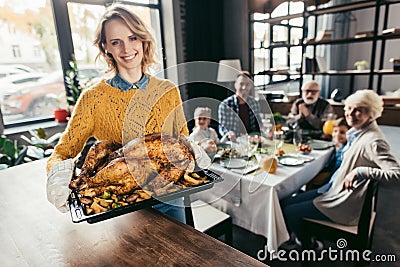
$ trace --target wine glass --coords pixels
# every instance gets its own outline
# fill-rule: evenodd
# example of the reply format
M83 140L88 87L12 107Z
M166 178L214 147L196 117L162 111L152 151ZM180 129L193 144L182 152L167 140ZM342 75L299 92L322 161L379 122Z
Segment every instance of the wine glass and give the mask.
M248 156L249 158L256 153L257 150L259 146L260 139L258 135L250 135L252 136L248 136L248 140L250 145L250 150Z
M298 151L298 146L302 144L302 133L301 129L294 129L293 132L293 143L295 146L296 151Z
M284 132L282 131L274 131L274 139L275 147L275 151L278 152L282 149L284 140Z

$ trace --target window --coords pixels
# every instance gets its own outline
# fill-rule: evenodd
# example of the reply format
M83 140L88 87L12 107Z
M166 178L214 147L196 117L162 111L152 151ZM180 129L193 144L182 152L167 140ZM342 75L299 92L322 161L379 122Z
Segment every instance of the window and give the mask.
M63 82L61 76L61 82L50 84L42 83L42 79L55 71L61 71L61 67L55 30L53 16L49 2L45 0L25 1L16 0L0 1L0 21L2 21L0 28L2 35L0 42L1 47L11 47L7 50L5 49L0 59L0 74L5 77L0 80L0 86L2 89L0 93L0 102L5 125L25 121L29 121L45 117L52 117L53 111L51 104L55 103L53 92L63 91ZM10 46L10 39L13 43Z
M56 27L53 16L57 16L58 10L53 14L52 7L49 0L10 0L8 1L0 1L0 30L3 34L0 43L1 47L7 47L0 58L0 103L4 122L7 128L18 123L32 123L39 120L47 119L52 120L54 109L61 104L67 107L62 66L68 65L68 60L63 57L63 50L68 51L68 47L73 46L73 53L77 61L80 80L84 82L93 77L99 77L104 66L94 64L97 51L93 44L95 30L100 17L104 11L104 0L54 0L52 5L61 7L63 13L60 17L70 19L61 23L70 23L72 38L65 37L70 33L61 33L61 51L57 42ZM161 65L155 72L164 68L164 57L162 51L162 37L160 17L160 0L130 0L121 2L140 15L152 29L158 46L157 51ZM16 77L22 73L27 77ZM13 45L9 44L12 39ZM64 7L63 3L68 3ZM14 79L9 79L12 75Z
M41 49L39 45L34 45L33 48L33 53L34 57L40 57L41 55Z
M14 58L19 58L21 57L21 53L20 46L18 45L12 45L12 50Z
M252 48L253 72L255 75L254 81L256 88L262 88L269 83L296 78L296 75L290 75L295 72L300 68L302 55L301 41L303 37L303 26L304 20L302 16L304 9L304 3L300 2L285 2L276 7L272 13L268 14L254 13L251 21L253 32L253 44ZM273 19L288 15L288 19ZM277 72L272 75L273 71L279 71Z

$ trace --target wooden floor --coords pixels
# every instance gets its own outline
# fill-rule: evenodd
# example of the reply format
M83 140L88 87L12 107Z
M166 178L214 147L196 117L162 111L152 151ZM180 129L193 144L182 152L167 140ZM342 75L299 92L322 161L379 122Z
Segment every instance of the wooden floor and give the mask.
M233 225L233 247L250 256L257 259L257 255L258 251L264 247L265 240L262 236L256 235L240 227ZM354 266L354 264L350 262L334 262L326 260L322 262L316 262L309 265L309 266L314 267L327 267L342 266L340 267ZM266 259L268 260L262 261L269 266L276 267L294 267L301 266L301 262L285 262L277 260L270 261L272 260ZM390 263L386 262L384 266L399 266L398 262L394 263ZM375 263L371 263L370 267L371 266L382 266L381 264ZM219 239L223 242L223 237ZM331 244L333 248L335 244Z

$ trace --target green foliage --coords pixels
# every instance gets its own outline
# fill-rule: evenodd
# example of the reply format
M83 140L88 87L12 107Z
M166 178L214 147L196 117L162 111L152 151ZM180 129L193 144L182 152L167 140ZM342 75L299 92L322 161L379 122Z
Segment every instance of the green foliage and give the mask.
M83 89L79 82L78 77L78 70L76 61L72 60L69 61L70 69L66 71L65 81L67 88L67 99L69 104L71 105L75 105Z
M355 67L361 66L368 67L368 62L366 60L362 60L360 61L356 61L354 64Z
M58 133L48 138L43 128L39 128L28 132L32 135L31 139L21 134L21 138L31 144L27 146L26 145L18 146L16 140L9 139L4 136L0 136L0 170L13 166L28 162L35 160L41 159L48 156L52 153L54 147L61 135L61 133Z
M271 123L280 124L282 124L286 122L286 120L278 111L277 113L273 113L271 117Z
M3 169L23 163L25 161L23 161L27 153L28 147L24 146L18 146L16 141L11 140L5 137L6 136L1 136L0 139L0 170Z
M31 133L31 139L24 135L21 135L21 138L27 142L32 146L40 148L44 150L45 149L53 148L58 141L61 136L61 133L57 133L51 137L47 138L47 134L43 128L39 128L35 130L29 130L30 135Z

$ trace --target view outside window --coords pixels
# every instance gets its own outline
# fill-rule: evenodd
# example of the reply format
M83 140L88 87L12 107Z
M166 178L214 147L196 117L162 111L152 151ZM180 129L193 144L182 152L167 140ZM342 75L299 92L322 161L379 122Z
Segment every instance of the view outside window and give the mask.
M64 80L60 59L55 28L50 0L0 0L0 30L2 34L0 38L0 89L0 103L5 125L23 121L32 121L36 119L53 117L53 111L58 107L67 108ZM104 62L96 62L97 50L93 43L98 22L105 9L102 5L68 2L68 10L75 55L79 72L78 77L80 82L83 87L87 86L106 76ZM135 6L135 3L144 4L157 4L156 0L131 1L127 6L139 15L152 29L158 46L157 51L160 65L151 72L155 73L163 69L161 33L159 9L141 6Z
M263 20L276 17L280 17L292 14L298 14L304 11L304 4L300 1L298 2L285 2L276 7L271 14L265 14L255 13L253 16L253 34L254 38L253 43L253 53L254 75L272 69L283 69L287 68L291 71L295 71L301 66L301 62L288 62L288 53L291 59L297 58L302 59L301 54L302 52L300 44L303 34L302 28L303 22L303 17L288 20L284 20L279 23L272 24L266 23ZM274 81L284 80L288 78L284 75L274 75L271 80L269 75L256 75L254 79L255 86L259 86L260 87ZM271 46L275 46L272 53L272 66L269 65L270 59ZM285 44L296 45L300 45L297 47L292 47L289 49L285 47ZM272 39L272 45L270 42Z
M0 101L5 124L7 124L26 119L36 118L46 116L52 116L54 108L50 105L56 102L56 95L64 90L62 75L50 82L46 82L51 79L50 73L55 71L61 73L61 65L51 8L49 0L0 0L0 30L2 34L0 40L0 82Z

